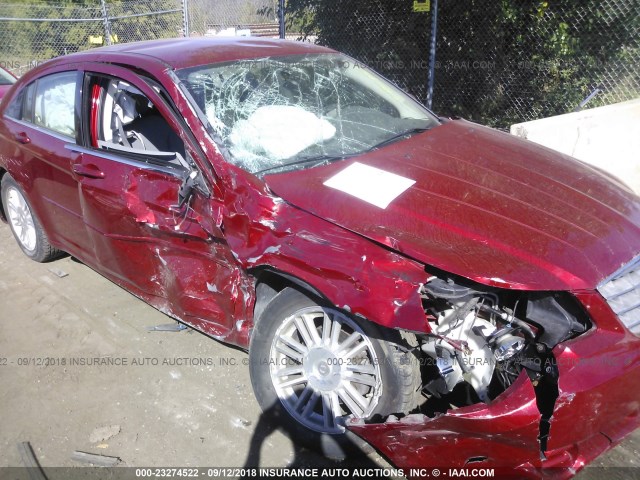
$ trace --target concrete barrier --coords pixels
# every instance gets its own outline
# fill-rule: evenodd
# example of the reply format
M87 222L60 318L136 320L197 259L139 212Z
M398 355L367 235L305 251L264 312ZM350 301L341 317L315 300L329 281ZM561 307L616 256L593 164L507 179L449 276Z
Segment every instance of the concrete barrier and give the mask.
M618 177L640 195L640 99L630 101L513 125L509 131L513 134L567 154L604 170Z

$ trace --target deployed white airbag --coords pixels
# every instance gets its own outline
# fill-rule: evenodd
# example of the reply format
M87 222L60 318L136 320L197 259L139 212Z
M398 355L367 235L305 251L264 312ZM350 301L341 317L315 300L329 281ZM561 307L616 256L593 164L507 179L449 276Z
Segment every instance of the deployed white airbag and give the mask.
M298 106L271 105L259 107L245 120L238 121L234 126L229 136L232 154L238 159L248 159L258 156L266 156L272 159L280 160L289 158L315 144L332 138L336 132L335 127L329 122Z
M74 77L71 82L48 85L49 89L44 89L44 96L39 90L36 100L36 124L38 124L60 133L71 136L75 136L75 119L74 115L75 97L76 91Z

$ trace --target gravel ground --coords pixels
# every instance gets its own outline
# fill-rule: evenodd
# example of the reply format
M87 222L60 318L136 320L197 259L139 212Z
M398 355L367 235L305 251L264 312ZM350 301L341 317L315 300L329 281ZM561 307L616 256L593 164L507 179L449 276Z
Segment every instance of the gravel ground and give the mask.
M126 466L218 466L222 467L263 466L273 467L300 466L334 467L335 463L296 446L282 433L260 423L260 410L253 396L244 352L230 348L193 331L171 332L148 332L146 327L173 322L169 318L145 304L70 257L47 264L37 264L25 257L14 242L8 225L0 224L0 359L6 358L6 365L0 365L0 467L21 466L21 461L16 444L28 440L43 467L67 467L80 465L70 459L74 450L119 457ZM630 467L639 465L640 430L595 462L596 466ZM640 475L638 468L617 468L606 473L608 478L633 478ZM389 467L376 453L358 461L358 465ZM93 358L114 358L127 365L87 365ZM579 478L600 478L603 469L585 469ZM207 365L191 365L185 359L199 359ZM354 465L348 461L339 467Z

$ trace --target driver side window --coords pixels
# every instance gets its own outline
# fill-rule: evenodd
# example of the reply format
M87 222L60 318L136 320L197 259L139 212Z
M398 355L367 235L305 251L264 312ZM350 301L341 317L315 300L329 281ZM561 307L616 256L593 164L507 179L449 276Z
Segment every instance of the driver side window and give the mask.
M112 77L94 77L90 90L91 99L90 108L90 133L92 147L110 150L130 155L144 156L145 160L152 159L176 165L184 164L185 152L184 143L148 97L137 88L124 80Z

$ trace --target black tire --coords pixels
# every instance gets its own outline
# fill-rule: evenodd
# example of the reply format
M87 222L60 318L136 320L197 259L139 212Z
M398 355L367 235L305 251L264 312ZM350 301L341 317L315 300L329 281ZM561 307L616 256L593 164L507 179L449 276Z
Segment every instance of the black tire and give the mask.
M63 252L51 246L47 236L32 208L24 192L9 174L5 174L2 178L1 185L2 203L4 208L5 216L10 226L15 239L22 250L28 257L37 262L44 263L60 257ZM12 219L13 212L9 212L9 197L12 192L18 195L24 200L25 208L25 214L29 215L32 220L33 226L35 230L35 241L34 245L30 245L25 239L21 239L17 232Z
M348 430L340 432L323 432L312 429L302 423L290 413L291 404L287 407L279 396L274 385L270 363L271 353L275 335L288 319L310 307L313 314L315 307L327 312L340 312L335 308L315 300L293 288L284 288L268 305L258 319L251 340L249 354L251 379L254 391L263 412L288 431L294 441L320 451L329 458L342 459L349 453L371 452L371 446ZM355 323L370 342L377 357L382 390L374 409L362 418L380 418L392 414L406 414L415 409L421 396L420 391L421 380L419 367L413 347L417 345L415 336L377 326L367 321L348 316L351 322ZM319 408L323 413L327 407L322 398ZM309 357L308 353L297 366L302 367ZM331 374L343 379L344 371L340 365L340 374ZM346 336L350 324L345 324ZM302 393L297 398L292 396L287 398L301 399ZM341 406L346 405L340 397ZM316 332L322 335L320 327ZM335 316L331 319L343 318Z

